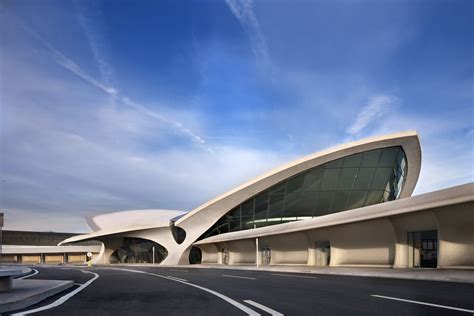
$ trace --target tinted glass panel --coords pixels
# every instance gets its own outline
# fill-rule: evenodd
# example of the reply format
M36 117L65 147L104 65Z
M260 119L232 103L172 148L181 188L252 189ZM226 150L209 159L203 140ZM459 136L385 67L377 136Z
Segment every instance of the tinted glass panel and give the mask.
M343 167L359 167L361 164L363 156L362 152L361 154L358 154L346 157L344 159Z
M286 190L286 186L287 182L283 182L283 183L278 184L270 188L270 193L273 194L279 194L277 193L285 194Z
M339 159L331 162L329 162L325 164L325 168L339 168L343 166L343 159Z
M322 168L324 167L316 167L316 168L307 173L305 177L304 190L307 191L319 191L324 169Z
M341 171L337 187L338 190L351 190L353 187L353 185L357 175L358 168L345 168Z
M334 195L333 191L328 192L320 191L317 199L316 206L314 216L319 216L328 214L330 209L332 200Z
M268 205L269 199L269 191L264 191L263 193L256 196L255 199L255 203L254 218L257 219L265 219L267 216Z
M387 168L383 167L385 168L377 168L376 172L371 185L371 189L374 190L382 190L386 189L388 183L390 178L393 174L393 172L392 168Z
M321 185L321 190L323 191L330 190L334 190L336 189L339 176L341 169L337 168L338 169L325 169L323 175L323 177Z
M253 216L254 218L253 209L253 205L254 199L250 199L242 204L241 207L241 215L242 229L246 229L253 228Z
M391 147L393 148L386 148L382 150L382 152L378 166L383 166L392 167L394 164L396 160L399 149L400 148L394 147L396 148Z
M347 206L350 195L350 191L336 191L333 200L331 208L331 213L346 210L346 206Z
M317 192L301 192L290 197L290 195L287 196L285 202L285 208L283 216L284 218L291 217L310 217L312 216L315 203L317 195Z
M377 166L381 152L381 150L373 150L375 151L371 151L364 153L364 154L361 166L366 167L373 167Z
M384 191L370 191L368 194L365 204L365 206L376 204L382 202L383 196Z
M240 225L241 223L240 206L236 208L229 212L229 223L230 231L237 231L241 229Z
M270 196L269 213L268 217L274 219L273 221L277 220L277 219L282 217L285 198L285 194L271 194Z
M368 190L372 181L376 168L360 168L358 172L354 187L355 190Z
M365 201L367 196L367 191L352 191L348 206L347 210L348 209L353 209L358 208L364 206Z
M299 191L303 188L304 183L306 174L302 174L288 180L287 185L287 193L290 194Z

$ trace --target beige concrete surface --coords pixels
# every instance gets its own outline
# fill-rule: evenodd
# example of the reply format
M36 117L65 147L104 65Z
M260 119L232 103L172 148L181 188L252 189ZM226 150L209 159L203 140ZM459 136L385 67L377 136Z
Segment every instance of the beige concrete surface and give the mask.
M38 303L50 296L57 294L73 286L75 284L71 281L45 280L13 280L13 289L10 291L0 293L0 313L26 308L27 307Z

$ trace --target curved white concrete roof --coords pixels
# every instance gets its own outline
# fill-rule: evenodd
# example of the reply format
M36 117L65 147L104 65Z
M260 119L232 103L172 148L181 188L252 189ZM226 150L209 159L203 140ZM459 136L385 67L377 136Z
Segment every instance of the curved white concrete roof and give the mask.
M149 226L151 222L157 227L168 226L171 219L181 215L186 214L186 212L174 210L150 209L146 209L144 210L133 210L121 211L110 213L101 214L86 218L87 223L94 231L108 229L116 229L132 227Z
M186 212L173 210L150 209L148 210L138 210L122 211L104 214L99 215L87 218L88 223L94 231L89 234L74 236L64 240L59 245L67 243L89 240L104 236L120 234L126 232L149 229L163 227L169 227L171 218L172 219L187 213Z
M268 188L288 178L312 168L343 157L371 150L395 146L401 146L406 154L407 160L407 170L406 181L399 198L409 197L413 192L418 179L421 167L421 149L417 132L415 131L406 131L383 136L373 137L333 147L296 160L279 167L247 182L215 198L200 206L179 219L176 223L176 226L185 228L187 222L192 221L191 219L195 217L206 217L216 221L228 211L248 199Z

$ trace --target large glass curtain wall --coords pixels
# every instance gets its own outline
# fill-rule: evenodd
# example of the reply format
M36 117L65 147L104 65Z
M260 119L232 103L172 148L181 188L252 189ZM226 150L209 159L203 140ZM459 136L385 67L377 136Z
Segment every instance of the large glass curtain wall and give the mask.
M313 168L277 184L242 203L230 211L217 221L201 238L205 238L213 235L300 220L357 208L392 200L398 198L404 185L407 168L406 157L402 147L389 147L348 156Z

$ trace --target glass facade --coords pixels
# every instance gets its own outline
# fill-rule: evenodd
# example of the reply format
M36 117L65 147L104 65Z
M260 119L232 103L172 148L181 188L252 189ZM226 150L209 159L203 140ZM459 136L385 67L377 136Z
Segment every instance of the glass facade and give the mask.
M204 238L219 234L306 219L393 200L399 197L404 184L407 170L406 156L402 148L398 146L369 151L349 156L315 167L281 182L247 200L224 215L206 232L200 237Z
M110 258L110 263L159 263L165 259L168 253L166 249L159 244L149 240L138 238L125 237L121 246L113 252Z

